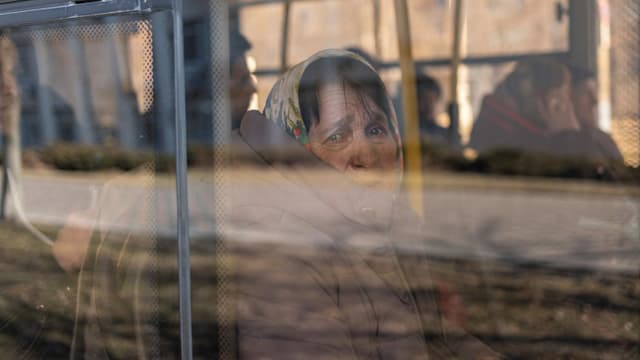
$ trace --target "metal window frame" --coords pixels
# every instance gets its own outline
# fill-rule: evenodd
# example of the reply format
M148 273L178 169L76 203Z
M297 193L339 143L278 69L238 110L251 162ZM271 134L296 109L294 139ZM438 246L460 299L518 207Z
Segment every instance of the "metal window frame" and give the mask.
M67 21L72 19L141 13L148 13L163 10L174 10L179 0L90 0L86 1L52 0L19 0L0 4L0 28L33 25L55 22Z
M58 0L34 0L12 1L0 0L0 30L7 28L64 22L84 18L99 18L107 16L120 15L147 14L158 11L171 11L173 21L173 31L175 98L176 176L178 258L181 359L186 360L192 359L192 336L191 303L189 217L188 210L186 114L183 43L183 0L86 0L80 1Z

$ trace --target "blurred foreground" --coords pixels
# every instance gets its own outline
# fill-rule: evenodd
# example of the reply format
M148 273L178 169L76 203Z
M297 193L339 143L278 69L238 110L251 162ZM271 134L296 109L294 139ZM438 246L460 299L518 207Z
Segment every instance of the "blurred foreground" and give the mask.
M576 182L494 177L467 177L436 172L427 177L425 196L427 224L422 244L398 242L400 261L434 279L432 286L411 291L435 293L444 316L497 351L511 358L632 359L640 353L640 295L638 221L638 188L619 187L592 182ZM53 259L49 248L20 226L5 222L0 225L0 285L3 289L0 304L0 350L10 358L65 358L71 344L75 315L78 282L75 276L64 273ZM196 354L210 354L216 349L214 311L216 300L216 262L212 239L215 202L211 201L211 175L205 172L190 172L190 206L192 214L192 276L194 280L194 341ZM175 195L172 183L161 178L155 179L157 239L150 285L159 302L149 308L163 348L177 349L177 284L174 228ZM75 175L50 173L24 176L26 214L45 233L53 238L72 210L87 206L92 190L104 185L102 178L79 175L83 179L71 180ZM278 260L265 255L273 243L251 241L251 237L243 237L226 259L236 275L250 282L255 272L267 273ZM268 286L273 293L304 298L306 285L295 274L280 271L270 282L254 286ZM118 329L118 319L122 320L118 348L125 349L135 347L128 324L129 310L126 303L111 302L112 323ZM322 248L303 246L297 239L278 236L277 243L286 255L303 253L306 259L322 258L327 255ZM227 177L240 189L259 192L252 181L253 169L243 169ZM130 230L129 235L121 238L132 244L144 244L145 235L136 235L135 225L124 218L111 231ZM111 184L110 194L126 199L130 191L144 185L132 181ZM102 249L102 254L115 263L121 254ZM231 242L242 229L235 229L231 223L226 231ZM145 246L130 247L130 252L147 251ZM321 182L322 174L318 174L319 186L332 186ZM129 253L131 259L144 254ZM70 201L55 201L56 196Z
M533 263L528 264L457 257L429 257L426 263L413 254L403 254L400 260L430 272L438 282L447 284L446 291L441 288L413 288L413 292L435 292L444 310L455 313L460 326L497 351L511 358L527 359L550 358L583 359L632 359L640 352L640 283L637 272L613 271L599 271L581 268L561 268ZM9 245L0 252L0 282L3 292L0 302L0 323L3 330L0 336L0 348L7 358L65 358L70 345L74 319L75 283L72 278L57 270L45 248L35 254L31 235L9 224L2 224L2 242ZM173 306L160 306L155 316L158 324L163 324L160 343L177 345L177 325L176 321L177 285L174 278L175 260L173 256L157 254L157 293L162 303L173 303ZM242 249L230 255L230 263L236 265L237 275L249 280L253 271L267 272L276 259L261 257L264 245L246 244ZM200 300L207 296L215 298L215 278L200 271L211 267L211 258L197 250L192 258L194 277L200 285L195 291ZM201 301L194 308L195 341L196 349L210 348L214 340L205 330L215 329L215 324L206 320L211 318L211 310ZM288 294L304 299L305 286L293 272L286 278L274 278L272 282L254 286L268 286L274 294ZM126 327L126 308L113 309L115 324L122 320L120 348L134 347L134 337L127 334L133 330ZM288 249L292 254L299 250L295 245ZM313 256L321 257L327 255L317 251ZM340 334L321 334L326 337ZM31 243L26 249L24 243ZM314 301L307 301L313 307Z

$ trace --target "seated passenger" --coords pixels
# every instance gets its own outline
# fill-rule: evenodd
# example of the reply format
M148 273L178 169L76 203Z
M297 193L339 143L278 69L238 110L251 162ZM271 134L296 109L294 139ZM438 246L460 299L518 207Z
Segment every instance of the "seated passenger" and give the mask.
M572 79L572 100L576 116L582 131L594 144L601 153L604 158L617 160L621 161L623 158L616 144L610 135L599 128L598 115L598 88L596 78L594 72L577 67L570 67Z
M420 221L408 208L400 191L403 163L398 125L383 83L371 66L355 54L341 50L325 50L289 70L274 86L262 114L254 111L247 113L234 137L237 147L253 153L248 168L237 168L231 192L233 237L229 247L236 258L238 342L241 358L315 359L376 358L412 359L421 358L452 358L451 350L442 342L440 316L430 290L434 289L424 268L418 277L406 277L407 268L397 259L395 241L419 241ZM423 290L419 298L410 293L411 288ZM427 343L423 335L434 334Z
M597 156L598 154L592 142L580 131L581 127L574 113L571 97L571 77L567 67L553 60L535 59L522 62L498 85L493 94L486 96L483 100L482 107L473 127L469 146L481 152L499 148L512 148L530 152L564 156Z
M215 112L214 107L219 106L215 100L212 104L211 71L212 60L211 55L198 57L185 73L185 86L187 103L188 139L191 143L210 144L213 140L213 134L210 128L214 112L218 116L226 116L220 112ZM249 68L247 61L247 52L252 49L252 45L236 26L232 24L229 28L229 46L228 59L229 63L228 74L229 78L228 89L230 113L233 129L237 129L242 118L248 109L253 96L256 92L256 81ZM216 84L220 83L219 78Z
M450 129L437 124L436 120L438 108L442 100L442 90L440 84L432 77L422 72L417 71L416 78L416 82L418 106L420 133L423 141L438 146L447 146L458 147L460 144L460 136L456 133L450 133Z
M260 253L260 261L267 261L269 271L249 271L239 284L239 342L241 358L258 358L265 355L280 358L337 358L395 353L404 358L414 358L427 353L421 338L420 326L415 316L415 305L404 286L397 286L397 291L387 284L403 285L404 279L395 264L389 236L392 219L392 205L402 172L401 146L395 118L383 84L373 69L356 55L345 51L323 51L291 69L274 86L268 98L263 116L256 112L249 112L242 122L236 141L255 150L253 161L261 169L249 191L233 193L233 218L248 229L281 237L266 251ZM390 263L379 268L370 263L376 253L387 255L377 257ZM369 253L356 245L367 240L375 250ZM306 167L293 165L289 159L302 159ZM312 251L306 252L299 247L310 247ZM286 255L285 246L294 254ZM291 245L282 245L291 237Z

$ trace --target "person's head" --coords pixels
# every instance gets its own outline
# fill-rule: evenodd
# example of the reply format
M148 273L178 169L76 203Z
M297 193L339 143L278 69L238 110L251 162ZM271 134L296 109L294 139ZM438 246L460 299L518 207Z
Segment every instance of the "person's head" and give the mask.
M384 84L375 71L359 57L349 52L333 50L319 53L306 62L293 68L274 88L268 100L265 115L285 128L287 132L323 161L361 184L376 186L396 181L402 167L401 145L397 130L397 123ZM284 106L285 119L283 119L283 107L273 109L274 98L288 86L292 86L293 96L289 98ZM296 103L298 108L290 110Z
M251 99L256 90L256 85L247 64L246 57L246 52L251 48L251 44L237 29L233 28L230 31L230 76L229 91L231 110L232 124L232 128L235 129L239 127L243 116L249 107Z
M551 130L562 128L567 124L576 122L571 99L571 76L567 67L559 62L546 59L531 59L519 63L511 74L510 73L500 86L500 90L514 101L518 111L525 117L544 129Z
M416 85L418 105L419 114L419 118L421 125L428 125L434 123L436 117L439 104L442 98L442 90L440 84L432 77L420 71L416 71Z
M572 85L572 101L577 119L582 127L587 128L598 128L598 123L597 109L598 103L598 95L597 82L595 74L588 70L576 67L571 67Z

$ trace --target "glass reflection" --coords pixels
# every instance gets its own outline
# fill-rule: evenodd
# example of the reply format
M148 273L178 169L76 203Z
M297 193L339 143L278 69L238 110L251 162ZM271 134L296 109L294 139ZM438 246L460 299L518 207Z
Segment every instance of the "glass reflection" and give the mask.
M454 347L445 341L438 308L423 252L418 252L416 263L400 262L396 253L396 244L408 242L420 248L421 221L406 205L400 186L402 159L399 127L384 85L375 71L363 58L348 51L328 50L319 53L285 73L272 89L263 114L248 112L234 138L235 151L241 155L232 186L231 246L236 268L239 353L241 357L254 358L266 353L290 359L308 355L318 358L366 357L423 358L429 354L443 356L469 352L492 358L494 353L477 340L463 336Z
M420 131L422 171L409 173L405 166L408 115L403 114L397 36L392 1L257 2L240 0L229 3L185 2L185 74L187 90L188 172L194 358L502 358L634 358L640 350L638 131L638 5L636 0L534 1L467 1L461 67L455 84L449 62L453 31L453 1L409 0ZM148 17L94 19L7 30L0 38L0 114L4 165L0 233L0 349L4 358L180 358L176 234L174 99L171 14L156 13ZM419 196L405 189L419 178L423 183L424 220L407 204ZM460 105L459 127L445 110L453 99Z
M177 286L175 246L175 177L172 173L173 150L171 142L163 143L175 131L163 125L158 99L172 100L172 88L154 89L154 79L163 63L156 61L155 43L162 42L155 26L163 21L138 18L99 18L50 26L17 28L2 38L2 114L3 126L4 172L2 206L5 217L2 227L2 263L4 267L1 315L0 348L7 358L101 358L122 359L177 354Z

